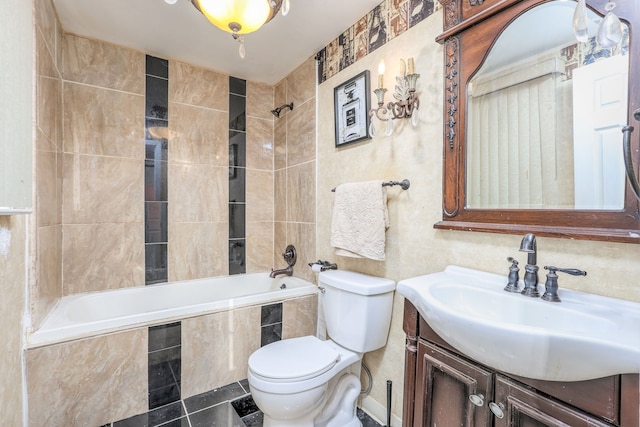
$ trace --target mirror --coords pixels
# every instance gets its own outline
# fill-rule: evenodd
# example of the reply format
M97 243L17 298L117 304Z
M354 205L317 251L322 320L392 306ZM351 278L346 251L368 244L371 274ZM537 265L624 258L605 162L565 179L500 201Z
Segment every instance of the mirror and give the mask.
M501 209L574 209L619 210L624 209L625 179L620 130L627 124L628 58L628 27L623 24L623 40L612 48L600 48L595 39L598 25L603 18L588 10L589 41L585 43L577 42L572 25L576 2L554 0L537 6L525 12L507 26L491 48L480 70L472 77L467 86L467 113L466 208Z
M626 125L640 126L631 113L640 107L640 80L629 77L640 75L640 44L632 26L640 21L640 9L635 2L617 0L614 12L625 26L621 42L615 48L599 49L593 41L596 28L607 12L607 0L586 0L590 25L589 39L578 44L573 33L572 20L577 0L439 0L443 7L443 32L435 39L444 45L443 217L434 227L440 229L518 234L531 232L541 236L634 243L640 243L640 206L625 181L622 148L622 127ZM632 138L631 151L637 156L640 138ZM599 109L592 108L597 101Z

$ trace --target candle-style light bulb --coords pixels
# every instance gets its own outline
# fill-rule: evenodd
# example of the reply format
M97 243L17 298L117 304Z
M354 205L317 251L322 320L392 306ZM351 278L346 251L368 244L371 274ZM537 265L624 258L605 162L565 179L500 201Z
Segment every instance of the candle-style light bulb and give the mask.
M383 60L381 60L378 67L378 88L383 88L384 86L384 79L385 65Z
M408 61L408 74L414 74L414 58L409 58Z

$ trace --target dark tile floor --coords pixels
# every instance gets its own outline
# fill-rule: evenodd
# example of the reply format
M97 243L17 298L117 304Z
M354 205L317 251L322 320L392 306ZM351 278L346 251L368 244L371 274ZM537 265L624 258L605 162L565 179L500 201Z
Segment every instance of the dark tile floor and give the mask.
M249 393L249 387L246 379L208 392L169 404L146 413L123 420L107 424L101 427L263 427L263 417L262 413L255 404ZM378 423L358 408L358 416L362 423L363 427L382 427Z

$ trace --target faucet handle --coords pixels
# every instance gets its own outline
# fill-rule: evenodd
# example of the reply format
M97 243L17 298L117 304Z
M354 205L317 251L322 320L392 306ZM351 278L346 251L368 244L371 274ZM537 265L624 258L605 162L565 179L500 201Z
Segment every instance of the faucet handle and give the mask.
M566 269L553 266L544 266L545 269L550 271L547 275L547 279L545 283L545 292L541 298L546 301L553 302L559 302L561 301L557 294L558 288L558 277L556 272L561 272L576 276L586 276L588 272L573 268Z
M544 266L545 269L551 271L549 272L554 272L558 271L569 274L575 276L586 276L587 272L585 271L573 268L560 268L552 266Z
M518 288L519 278L519 272L518 261L512 257L507 257L507 261L512 263L510 269L509 267L508 283L503 290L510 292L520 292L520 289Z

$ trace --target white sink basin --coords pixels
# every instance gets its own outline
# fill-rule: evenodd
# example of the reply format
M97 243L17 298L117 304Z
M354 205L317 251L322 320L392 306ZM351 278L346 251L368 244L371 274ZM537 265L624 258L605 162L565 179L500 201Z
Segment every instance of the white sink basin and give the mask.
M453 347L474 360L503 372L529 378L554 381L579 381L619 374L640 372L640 303L636 303L563 289L561 277L559 295L563 302L554 303L503 291L507 278L503 276L450 265L445 271L400 281L396 290L411 302L433 330ZM540 279L542 292L545 276L543 270Z

